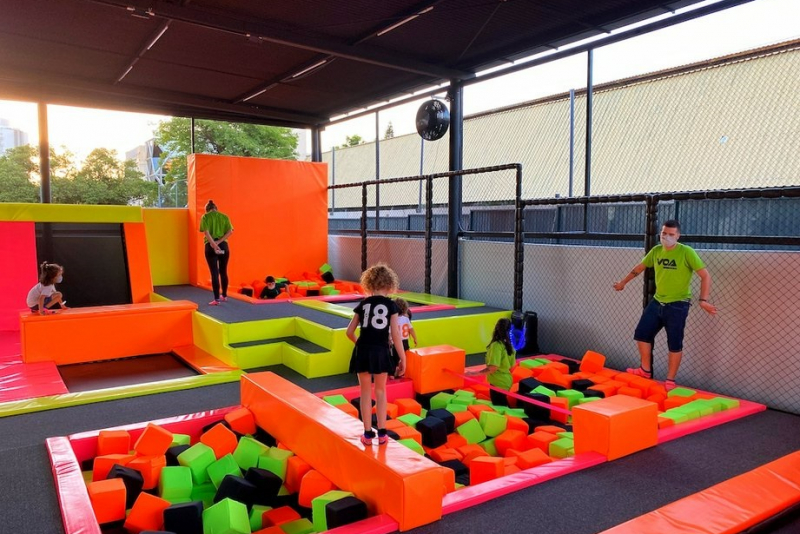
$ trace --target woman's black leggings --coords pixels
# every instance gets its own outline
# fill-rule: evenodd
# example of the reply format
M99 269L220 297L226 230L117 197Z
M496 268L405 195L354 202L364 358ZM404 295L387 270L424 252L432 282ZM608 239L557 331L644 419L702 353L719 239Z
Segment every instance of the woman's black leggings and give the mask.
M227 240L219 244L219 248L224 251L224 254L217 254L212 246L208 243L205 245L204 254L210 271L214 296L215 300L220 299L220 288L221 290L221 295L227 297L228 279L227 267L230 256Z

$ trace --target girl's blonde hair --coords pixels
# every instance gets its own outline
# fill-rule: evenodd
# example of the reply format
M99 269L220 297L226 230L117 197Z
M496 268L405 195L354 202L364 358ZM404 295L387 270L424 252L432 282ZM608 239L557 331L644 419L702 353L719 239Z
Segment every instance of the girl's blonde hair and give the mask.
M363 272L360 279L360 283L365 290L370 293L375 293L381 291L391 292L396 290L399 286L399 281L396 273L384 263L378 263Z
M407 315L409 310L409 305L407 301L405 299L401 298L397 298L396 297L395 302L398 308L398 311L400 315Z

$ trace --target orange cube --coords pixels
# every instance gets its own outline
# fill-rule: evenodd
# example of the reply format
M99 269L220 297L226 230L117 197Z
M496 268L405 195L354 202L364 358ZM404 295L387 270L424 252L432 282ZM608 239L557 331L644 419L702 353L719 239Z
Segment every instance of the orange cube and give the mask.
M455 432L448 434L446 443L446 447L456 449L463 446L468 444L467 439L461 435Z
M289 493L297 493L300 489L302 479L311 469L310 465L297 455L294 455L288 458L287 463L286 474L284 484Z
M387 414L388 418L392 419L396 419L398 416L398 408L396 404L387 402L386 406L387 408ZM373 406L372 411L373 415L377 413L377 407Z
M509 457L515 458L517 467L523 470L531 468L551 462L553 460L544 451L539 448L532 448L528 450L524 451L509 450Z
M666 428L672 426L674 426L675 423L673 419L668 418L660 416L658 418L658 427L659 429Z
M503 458L487 456L473 458L469 464L470 474L470 485L473 486L477 484L502 477L505 471L505 464Z
M262 515L262 525L266 527L271 526L278 526L284 523L294 521L301 518L299 513L289 506L282 506L264 512Z
M163 513L171 504L170 502L147 493L142 492L138 497L132 508L130 513L124 523L124 528L128 531L137 534L146 530L163 530L164 522L163 517Z
M692 401L692 399L688 397L673 396L671 397L667 397L663 402L664 411L684 405Z
M526 433L518 430L509 430L507 429L495 438L495 447L500 455L505 456L507 451L510 449L520 449L525 447L526 437Z
M475 419L475 416L469 410L461 412L456 412L453 414L455 419L455 426L456 428L470 420Z
M565 432L563 428L556 425L541 425L534 428L534 432L545 432L556 435L562 432Z
M449 446L445 445L431 450L429 455L435 462L440 463L445 461L454 460L461 460L462 456L456 449L448 447Z
M400 425L402 426L391 430L397 434L399 439L412 439L421 445L422 443L421 433L414 428L404 424Z
M227 413L224 417L225 421L229 424L232 430L239 434L246 435L256 433L256 425L254 417L252 413L249 409L242 407Z
M575 453L590 452L597 452L606 456L610 461L655 445L658 439L658 407L655 403L625 395L618 395L573 407L573 425Z
M298 499L299 505L308 508L312 508L312 500L332 490L336 489L334 484L331 481L316 470L310 469L303 477L300 484L300 489Z
M420 416L422 407L416 400L407 398L403 398L401 399L396 399L395 402L398 408L398 416L404 415L408 413L412 413Z
M587 350L582 359L579 368L581 372L594 373L600 372L603 368L606 360L605 356L595 351Z
M522 418L506 415L507 422L506 429L509 430L517 430L521 431L526 434L528 433L529 429L528 425Z
M217 459L221 458L227 454L232 454L238 445L238 441L236 435L222 423L216 425L201 435L200 442L212 448Z
M97 444L97 456L102 456L114 454L128 454L130 451L131 438L129 432L125 430L101 430L98 435Z
M512 374L512 379L514 383L518 383L521 379L529 378L533 376L532 370L518 365L513 368Z
M467 407L468 411L477 419L481 418L480 417L480 413L484 411L495 411L490 406L483 404L472 404Z
M87 488L91 503L94 512L98 523L103 524L125 519L126 506L126 486L121 478L114 479L104 480L88 483Z
M408 425L397 419L389 419L386 421L385 428L388 430L394 430L398 428L404 427L408 427Z
M566 424L568 421L569 414L560 411L550 410L550 416L553 421L564 423ZM556 406L562 408L566 410L569 409L569 403L567 398L559 397L551 397L550 402L551 406Z
M156 456L165 455L172 442L173 437L171 432L159 426L149 423L134 445L134 449L138 455L147 456Z
M462 446L457 449L462 456L461 462L468 466L471 461L475 458L483 456L488 456L488 454L484 448L477 444L472 444L470 445Z
M257 531L252 534L285 534L284 530L280 528L282 527L276 526L271 526Z
M358 409L354 406L348 402L349 403L343 403L334 406L355 418L358 419L359 417Z
M105 480L113 465L118 465L125 466L137 456L130 454L109 454L111 455L98 456L93 460L92 480L94 481Z
M539 431L534 432L526 437L530 449L536 448L547 454L549 453L549 445L550 443L559 439L555 434L549 432Z
M162 469L166 466L166 458L163 454L159 456L138 456L128 462L127 467L137 470L142 474L143 480L143 489L152 489L156 487L158 483Z
M644 396L642 390L635 387L623 386L617 392L618 395L627 395L632 397L641 398Z
M613 369L604 368L599 371L596 372L596 374L607 377L612 379L622 373L619 371L617 371Z
M412 379L415 392L424 394L449 389L460 389L464 383L461 377L465 369L465 350L448 345L438 345L429 347L417 347L406 352L407 358L407 369L406 376Z

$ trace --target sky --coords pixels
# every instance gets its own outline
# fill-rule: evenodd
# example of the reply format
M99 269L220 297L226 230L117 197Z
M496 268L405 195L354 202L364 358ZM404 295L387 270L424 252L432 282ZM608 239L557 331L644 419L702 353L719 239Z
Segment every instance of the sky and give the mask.
M606 82L686 64L793 39L800 38L800 0L756 0L722 12L597 49L594 53L594 85ZM158 122L169 117L51 105L47 107L51 146L61 151L64 145L82 161L94 148L103 147L116 150L121 159L131 150L153 137L153 131ZM466 115L523 102L585 86L586 72L586 53L577 55L505 76L467 86L464 92L464 111ZM374 141L376 134L375 114L329 126L322 134L323 151L344 144L346 136L359 135L367 142ZM37 108L35 104L0 100L0 118L9 120L10 126L28 132L30 144L38 144ZM416 109L427 97L418 101L379 112L378 135L382 138L390 121L396 136L415 132Z

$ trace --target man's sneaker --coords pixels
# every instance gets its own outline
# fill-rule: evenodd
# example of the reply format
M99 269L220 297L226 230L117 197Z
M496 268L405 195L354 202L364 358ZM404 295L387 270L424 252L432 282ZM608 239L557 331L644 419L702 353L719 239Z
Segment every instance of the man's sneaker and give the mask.
M215 299L208 303L211 306L216 306L220 305L220 301L219 301Z
M668 392L678 387L674 379L667 379L664 384L665 386L666 391Z
M652 371L646 371L641 367L638 368L630 368L626 369L626 372L633 375L649 379L652 378Z
M379 429L378 432L378 444L381 445L385 445L388 441L388 437L385 429Z
M367 445L372 445L373 440L375 437L375 432L373 431L365 431L361 438L360 437L362 444Z

